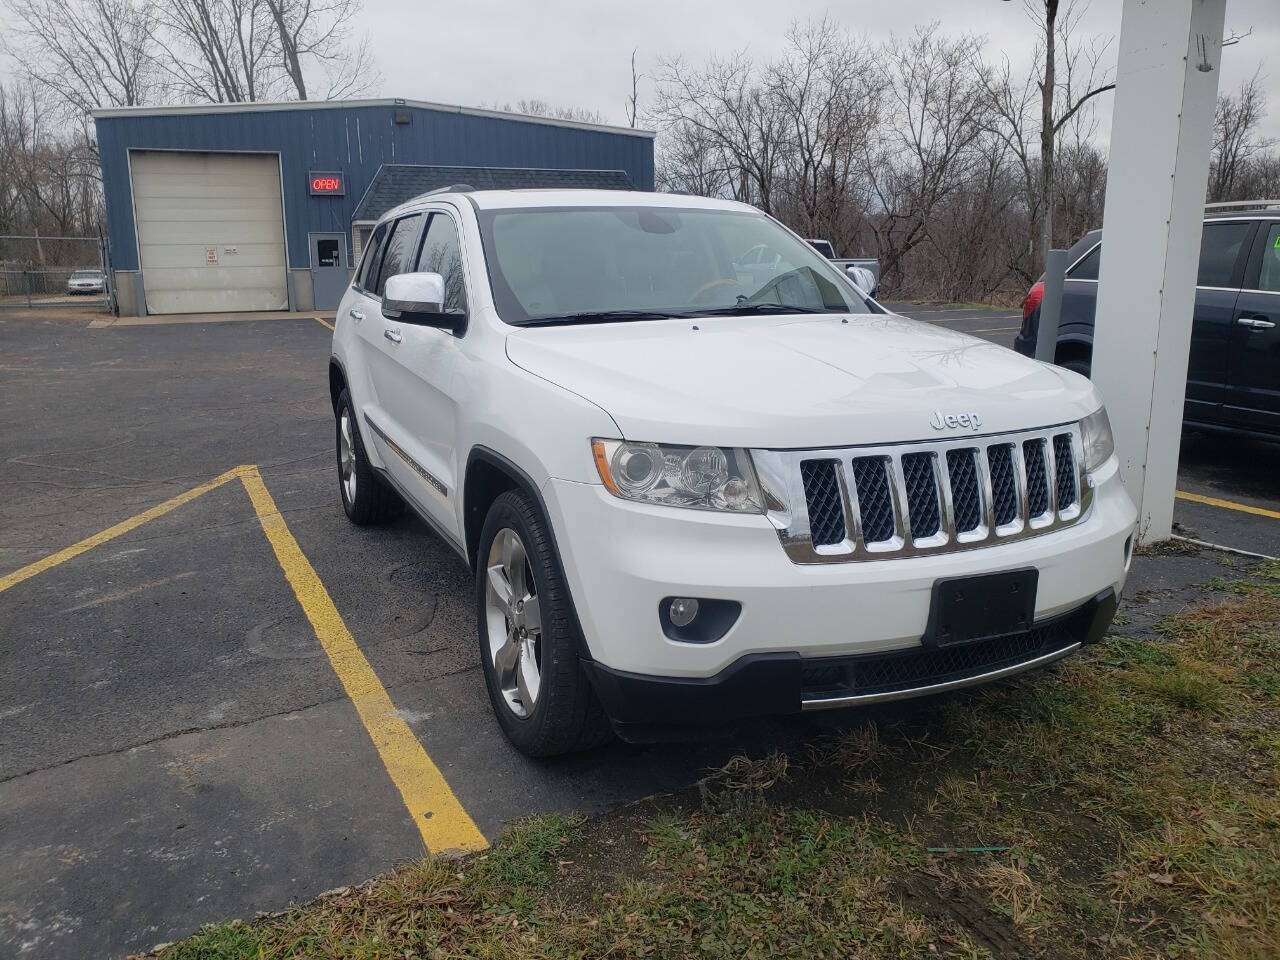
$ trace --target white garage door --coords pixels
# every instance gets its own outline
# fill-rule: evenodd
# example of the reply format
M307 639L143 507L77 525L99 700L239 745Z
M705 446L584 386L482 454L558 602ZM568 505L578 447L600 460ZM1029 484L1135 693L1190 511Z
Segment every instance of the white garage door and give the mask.
M271 155L163 152L131 152L130 157L136 225L147 311L152 314L273 310L288 310L283 219L278 158Z

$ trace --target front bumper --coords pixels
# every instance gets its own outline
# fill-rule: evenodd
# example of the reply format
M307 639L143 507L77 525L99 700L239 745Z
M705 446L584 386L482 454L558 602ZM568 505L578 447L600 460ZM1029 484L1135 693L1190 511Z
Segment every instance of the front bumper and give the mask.
M807 660L919 649L927 627L936 580L1035 567L1039 572L1033 623L1043 623L1075 610L1107 590L1121 594L1137 512L1120 483L1115 457L1090 479L1095 491L1088 514L1072 525L1041 536L964 551L849 563L797 564L787 558L774 527L764 518L639 504L615 499L602 485L553 480L544 485L544 495L586 645L585 657L604 670L659 678L709 680L750 656L777 655ZM671 596L723 600L742 605L736 621L715 642L691 643L668 637L659 619L660 604Z
M714 676L705 678L654 677L622 672L589 662L585 666L606 712L619 725L716 725L747 717L853 706L939 693L990 682L1054 662L1103 637L1118 606L1115 592L1109 588L1071 612L1035 625L1028 633L942 648L918 647L904 651L839 658L805 659L797 653L747 654Z

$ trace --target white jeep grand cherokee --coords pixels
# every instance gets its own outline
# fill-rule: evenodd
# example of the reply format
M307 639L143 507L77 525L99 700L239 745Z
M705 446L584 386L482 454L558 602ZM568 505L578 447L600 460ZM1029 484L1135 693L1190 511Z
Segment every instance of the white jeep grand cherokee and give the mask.
M887 313L795 234L748 205L692 197L603 191L474 191L462 186L416 198L380 220L337 315L330 372L342 504L357 525L384 519L406 503L472 566L482 667L495 714L509 739L528 755L549 755L600 742L612 728L631 739L750 716L861 704L966 686L1057 660L1105 633L1126 575L1137 513L1120 482L1106 414L1088 379L974 338Z

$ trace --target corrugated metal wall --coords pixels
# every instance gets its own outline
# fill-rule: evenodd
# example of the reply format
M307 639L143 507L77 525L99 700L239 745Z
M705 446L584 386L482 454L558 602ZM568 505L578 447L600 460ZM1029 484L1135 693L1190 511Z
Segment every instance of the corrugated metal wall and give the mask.
M307 232L334 231L350 235L350 214L383 162L488 166L626 170L637 189L654 189L653 141L647 137L411 106L366 105L353 107L183 114L98 117L95 122L103 172L110 240L115 270L138 270L128 155L130 149L267 152L280 154L289 266L300 269L309 266ZM344 197L310 197L308 186L308 170L342 170L347 178ZM412 117L408 125L392 123L397 111Z

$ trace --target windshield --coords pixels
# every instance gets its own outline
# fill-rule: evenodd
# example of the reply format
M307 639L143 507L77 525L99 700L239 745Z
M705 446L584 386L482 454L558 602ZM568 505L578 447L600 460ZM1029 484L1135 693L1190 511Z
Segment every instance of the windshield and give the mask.
M71 279L96 279L101 275L99 271L76 271L71 274Z
M751 211L630 207L535 208L479 211L481 230L496 305L503 320L519 325L546 322L594 322L760 313L878 313L819 253L762 214Z

